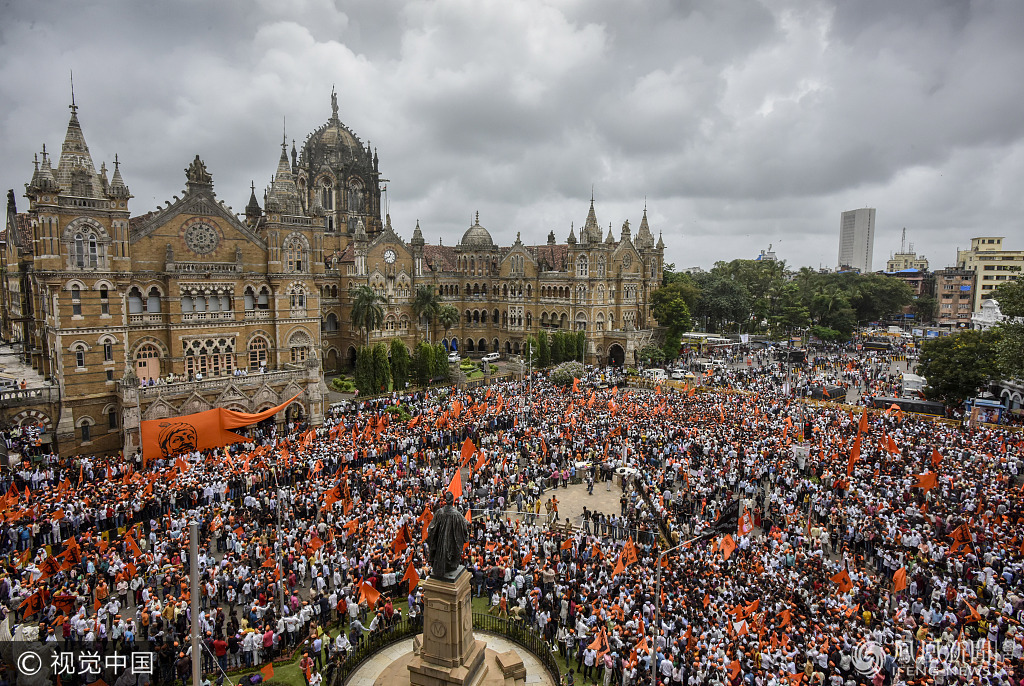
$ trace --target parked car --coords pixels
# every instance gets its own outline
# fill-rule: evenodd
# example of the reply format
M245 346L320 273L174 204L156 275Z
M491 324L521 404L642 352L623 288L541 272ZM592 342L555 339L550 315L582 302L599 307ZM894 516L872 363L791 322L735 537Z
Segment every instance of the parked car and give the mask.
M461 361L461 357L457 351L449 353L448 360L451 363L457 363Z
M496 352L492 352L487 354L483 356L482 361L488 363L495 362L500 359L500 353Z

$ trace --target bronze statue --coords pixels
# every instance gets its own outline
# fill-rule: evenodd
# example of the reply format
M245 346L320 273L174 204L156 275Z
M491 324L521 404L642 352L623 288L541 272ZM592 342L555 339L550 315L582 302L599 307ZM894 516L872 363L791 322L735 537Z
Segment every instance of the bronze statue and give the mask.
M426 540L428 557L431 567L431 577L442 581L455 581L464 568L460 563L463 547L469 538L469 525L464 516L453 505L454 498L450 491L445 493L445 503L434 515L429 527Z

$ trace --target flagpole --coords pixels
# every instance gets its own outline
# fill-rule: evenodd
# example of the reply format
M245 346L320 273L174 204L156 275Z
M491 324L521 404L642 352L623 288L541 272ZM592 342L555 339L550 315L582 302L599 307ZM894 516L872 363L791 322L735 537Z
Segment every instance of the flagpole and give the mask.
M190 543L189 547L190 567L191 609L191 642L192 652L191 657L193 686L199 686L201 682L201 649L199 619L199 600L200 596L199 581L198 548L199 524L194 520L189 523L189 531Z
M679 544L660 553L657 559L656 566L656 591L654 600L655 610L655 633L652 639L651 654L649 666L651 673L651 686L658 686L658 680L657 667L655 663L655 658L658 647L658 639L661 635L662 631L661 626L661 589L662 563L665 556L674 551L701 538L702 537L698 536L687 540Z

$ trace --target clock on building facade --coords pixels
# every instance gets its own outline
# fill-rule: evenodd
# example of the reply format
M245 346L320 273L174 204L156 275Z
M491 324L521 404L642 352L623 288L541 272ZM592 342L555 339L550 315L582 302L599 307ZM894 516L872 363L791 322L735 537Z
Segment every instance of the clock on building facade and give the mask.
M395 263L397 256L394 250L389 249L385 251L383 256L386 263L390 265Z

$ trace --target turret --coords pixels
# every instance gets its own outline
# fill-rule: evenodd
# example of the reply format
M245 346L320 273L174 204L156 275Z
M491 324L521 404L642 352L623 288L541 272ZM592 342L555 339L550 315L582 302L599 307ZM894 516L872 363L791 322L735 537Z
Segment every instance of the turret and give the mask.
M569 237L568 235L567 243L571 245L576 245L577 241L574 231L574 227L571 222L571 227Z
M251 195L245 210L246 222L250 227L254 227L262 215L262 210L255 195L255 189L254 182L251 182Z
M119 158L116 153L114 163L115 169L114 174L107 193L110 198L117 200L127 200L132 197L129 190L124 181L119 168Z

